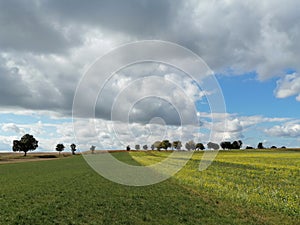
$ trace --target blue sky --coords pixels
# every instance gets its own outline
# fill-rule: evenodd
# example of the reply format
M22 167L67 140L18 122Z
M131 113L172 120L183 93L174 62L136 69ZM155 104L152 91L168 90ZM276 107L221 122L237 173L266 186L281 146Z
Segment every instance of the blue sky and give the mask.
M300 50L300 30L298 9L300 2L295 0L280 1L220 1L137 1L107 2L91 1L87 4L80 1L74 1L72 8L64 1L21 1L13 0L0 2L0 109L0 151L11 151L12 140L21 138L24 133L31 133L40 141L39 151L53 150L57 143L71 144L77 143L79 149L86 150L92 145L96 145L98 149L120 149L127 145L146 144L151 145L156 139L164 139L188 141L192 139L205 143L212 141L241 139L245 145L257 146L257 142L263 142L265 146L277 146L300 147L300 78L299 74ZM206 65L214 72L224 97L226 111L219 113L211 112L207 99L215 95L218 89L206 90L175 66L186 66L191 72L195 71L188 56L184 57L162 49L143 49L139 51L127 51L111 58L103 64L108 67L129 60L136 54L144 54L156 50L158 56L175 62L174 67L157 62L134 65L118 69L107 82L99 74L84 81L101 57L110 53L121 46L142 40L159 40L176 44L191 51L200 57L206 64L196 71L200 76L196 78L201 80L203 71L207 70ZM81 116L72 118L74 113L73 102L76 95L81 98L78 105ZM84 111L93 100L95 104L96 118ZM78 92L77 87L86 81L86 88ZM180 125L182 118L188 118L185 124ZM217 118L212 125L212 117ZM96 102L91 96L97 96ZM213 137L208 136L214 131Z
M297 118L299 115L299 104L296 103L294 97L290 97L282 99L275 98L274 91L276 88L276 78L264 81L257 80L257 74L253 73L237 76L223 76L219 75L218 80L222 89L223 94L225 98L228 113L238 113L242 115L259 115L273 117L293 117ZM290 107L292 105L295 107Z

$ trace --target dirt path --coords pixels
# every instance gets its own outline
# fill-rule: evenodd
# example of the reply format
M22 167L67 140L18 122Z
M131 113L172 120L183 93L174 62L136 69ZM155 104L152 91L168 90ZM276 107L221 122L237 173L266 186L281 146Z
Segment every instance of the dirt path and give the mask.
M30 158L26 159L12 159L4 160L0 160L0 164L4 164L17 163L25 162L40 161L54 160L61 159L59 158Z
M18 163L25 162L39 161L54 160L62 158L71 156L71 154L67 153L61 154L60 156L56 153L29 153L25 158L22 153L0 153L0 164Z

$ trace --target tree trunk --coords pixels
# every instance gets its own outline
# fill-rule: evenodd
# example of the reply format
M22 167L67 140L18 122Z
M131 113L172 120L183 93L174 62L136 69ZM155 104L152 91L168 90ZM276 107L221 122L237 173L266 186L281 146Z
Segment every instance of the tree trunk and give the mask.
M23 152L25 153L24 155L26 158L27 152L27 151Z

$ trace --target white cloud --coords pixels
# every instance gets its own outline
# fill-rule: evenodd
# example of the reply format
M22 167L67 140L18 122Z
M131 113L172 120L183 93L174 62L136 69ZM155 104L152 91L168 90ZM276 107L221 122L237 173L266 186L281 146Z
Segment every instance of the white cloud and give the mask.
M105 85L98 97L98 101L96 105L96 114L97 118L101 118L109 120L137 122L147 124L153 117L160 117L164 120L166 124L173 125L178 125L182 123L187 124L193 124L197 123L197 118L195 105L196 101L202 100L203 97L209 95L207 92L201 91L193 80L176 69L168 67L163 70L160 70L161 63L143 63L130 66L113 75ZM82 99L87 99L90 93L81 92ZM86 105L86 100L81 102ZM84 110L84 105L79 107Z
M279 0L271 1L244 1L234 0L232 1L192 1L186 2L185 6L181 11L179 18L175 21L179 24L174 29L176 39L178 39L201 55L215 71L224 73L228 67L232 68L231 72L238 74L242 74L248 71L257 71L259 79L264 80L276 76L282 75L285 68L293 68L299 70L299 51L300 45L296 40L300 37L299 26L299 14L296 9L299 5L299 1L289 0L284 2ZM189 38L185 37L187 32L183 32L177 27L185 27L189 34Z
M89 149L91 145L97 146L97 149L124 149L128 144L133 147L136 144L152 146L150 145L158 140L167 139L171 141L180 140L184 143L190 140L197 142L201 142L205 144L209 141L219 142L223 140L227 140L231 141L240 139L248 143L257 144L260 138L266 139L262 134L259 138L257 135L261 130L261 123L274 124L278 124L269 129L262 129L269 137L300 137L300 128L299 121L295 121L285 118L269 118L258 116L241 117L235 114L229 114L219 115L213 126L207 115L201 119L201 126L187 125L178 126L165 124L163 120L157 118L147 124L122 122L120 121L109 121L102 119L96 119L78 118L69 122L59 122L50 118L47 123L40 121L33 123L22 124L12 123L2 123L2 129L5 133L17 130L21 130L23 133L16 133L16 135L8 136L0 135L0 143L5 144L5 151L10 147L13 139L19 139L25 132L33 134L35 138L39 141L39 151L43 150L54 151L57 143L64 143L68 151L70 143L77 143L77 148L84 151ZM250 131L256 135L245 138L245 134ZM225 128L224 119L229 123ZM211 129L215 129L211 137Z
M0 135L0 142L4 147L5 145L5 148L0 150L3 151L12 151L11 147L12 147L13 140L15 140L19 138L16 136L11 136L7 137L9 136Z
M6 132L10 132L12 131L18 134L24 132L24 130L15 124L13 123L7 123L2 125L2 130Z
M233 140L246 138L244 134L250 130L256 130L256 134L261 130L258 128L261 124L268 123L282 123L291 120L290 118L275 118L277 117L272 118L260 116L240 116L236 114L227 114L229 113L222 114L218 113L209 115L209 114L203 112L202 121L201 119L201 112L200 115L200 120L203 122L204 128L214 131L215 135L212 139L219 140L226 140L231 141ZM210 118L214 117L214 121L210 120L207 120L207 118L212 119ZM256 136L251 138L257 138ZM252 137L247 137L250 138Z
M136 0L128 2L109 1L105 2L92 1L88 4L74 0L71 7L63 1L34 1L25 4L14 0L0 2L0 50L0 102L1 112L13 110L20 114L29 114L32 110L35 114L49 115L53 118L70 117L73 99L76 87L82 75L96 59L115 47L133 41L147 39L162 39L183 45L202 57L214 71L225 74L230 70L230 75L256 71L260 81L278 76L277 87L274 93L277 98L295 97L300 102L300 80L299 76L300 46L299 12L300 0L250 1L233 0L229 1L140 1ZM130 142L131 135L126 128L128 118L132 124L132 133L141 133L141 138L147 141L149 127L145 126L153 117L161 117L167 125L155 127L153 135L161 135L167 126L166 137L182 137L187 140L195 138L197 133L206 140L208 135L199 133L196 128L189 132L186 125L198 123L199 114L205 120L203 127L208 130L211 125L211 116L215 121L214 128L219 136L224 134L226 139L241 138L246 130L262 123L283 123L289 119L283 118L268 118L261 116L242 116L230 114L194 112L194 102L202 101L204 97L214 93L199 89L185 74L162 64L142 65L129 67L117 72L107 84L97 105L96 112L104 130L100 130L101 146L117 147L117 139L110 138L112 133L110 122L120 122L118 129L126 142ZM40 137L46 145L54 145L44 138L50 127L57 129L49 133L60 142L74 142L71 123L56 125L46 124L42 122L28 125L12 123L3 125L2 131L21 133L30 132ZM93 136L82 123L79 128L85 144L94 144ZM90 101L89 96L98 91L96 82L91 79L90 86L83 94L83 102ZM279 125L270 132L284 132L293 134L294 125ZM120 104L116 105L113 121L111 117L112 107L118 96ZM190 65L189 59L176 59L180 65ZM181 118L187 118L185 126L178 130ZM131 56L129 51L111 63ZM142 79L137 81L137 77L148 77L157 76L157 80ZM286 69L296 70L294 74L285 74ZM169 57L176 57L170 52L161 52ZM228 119L227 129L222 119ZM162 98L151 98L154 95Z
M233 73L240 74L251 71L256 71L260 80L282 75L288 67L299 71L300 49L299 15L298 10L300 2L295 0L264 2L258 1L191 1L169 1L157 2L147 1L142 4L138 1L118 3L114 1L103 3L92 1L88 4L77 1L73 2L72 10L63 3L55 3L39 1L33 1L31 7L12 1L1 3L1 20L3 24L1 31L0 45L3 50L0 57L0 81L4 87L0 92L5 98L0 98L1 107L13 107L18 106L29 109L59 110L70 115L71 104L76 86L82 74L95 59L120 44L142 39L160 39L173 41L187 47L199 55L217 72L226 73L229 67ZM278 96L288 96L287 88L278 88ZM293 89L298 100L300 99L298 86ZM186 90L195 93L192 87L187 85ZM297 79L293 79L293 83L299 83ZM291 81L286 78L282 83ZM180 63L186 63L181 58ZM23 14L29 10L30 14ZM157 15L153 19L153 12ZM25 35L20 38L20 33ZM127 52L126 57L131 57ZM83 12L82 8L88 9ZM111 13L111 10L118 13ZM131 8L132 3L135 7Z
M286 137L295 138L295 137L299 138L300 136L300 121L291 121L281 125L277 125L263 131L270 136L281 137Z
M294 73L285 76L281 79L277 81L277 87L275 91L275 96L279 98L284 98L296 95L296 98L299 102L300 100L300 77L298 73Z

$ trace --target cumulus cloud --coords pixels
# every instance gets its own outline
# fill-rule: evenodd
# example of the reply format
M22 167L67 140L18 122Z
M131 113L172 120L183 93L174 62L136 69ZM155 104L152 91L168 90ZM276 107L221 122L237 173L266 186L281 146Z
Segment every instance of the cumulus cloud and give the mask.
M16 125L17 124L11 123L7 123L2 125L2 130L6 132L8 132L12 131L18 134L24 131L23 130L23 129Z
M0 104L1 110L23 109L57 113L57 116L71 117L72 104L77 84L94 60L121 44L144 39L160 39L180 44L201 56L213 70L222 75L235 75L255 71L259 80L274 78L278 79L274 93L277 98L295 97L300 102L300 82L299 77L300 45L299 12L300 2L295 0L254 1L199 1L195 0L181 1L95 1L83 2L78 0L72 1L45 1L33 0L24 2L13 0L0 2L0 49ZM199 122L194 107L194 103L201 101L208 95L214 95L213 90L202 90L182 72L162 64L149 66L142 65L118 70L105 85L96 104L96 118L105 121L118 121L123 126L128 119L133 124L134 129L147 136L147 132L138 128L141 124L145 125L155 117L163 118L167 126L174 126L174 136L181 131L176 129L183 118L187 118L185 126ZM245 117L234 115L213 113L213 117L200 113L205 119L202 126L206 129L211 129L211 118L215 120L217 134L225 133L226 139L242 137L245 130L260 123L277 122L284 122L285 118ZM82 109L92 94L99 91L97 83L91 80L89 88L84 90L82 101ZM57 128L57 132L71 142L72 138L72 128L66 124L64 128ZM189 58L176 58L172 52L159 52L183 65L190 65ZM28 127L16 126L42 136L45 124L36 124L31 131ZM115 146L114 140L106 138L109 134L101 130L101 135L108 146ZM125 57L132 57L131 51L108 63L115 63ZM137 81L141 74L146 77L156 76L160 78L150 81L146 79ZM92 142L87 131L82 130L82 134L88 142ZM3 129L18 132L17 127L9 126ZM229 123L227 129L221 119L228 119ZM297 72L293 74L286 74L287 68ZM194 138L196 133L186 135L186 139ZM144 48L145 52L154 50Z
M242 139L246 136L244 134L250 129L255 129L257 134L261 129L256 127L264 123L267 124L277 123L281 124L291 120L290 118L280 118L274 117L274 118L259 116L240 116L236 114L232 114L226 113L222 114L218 113L213 114L201 113L199 115L200 121L202 117L203 127L209 130L214 132L214 140L226 140L230 141L238 139ZM214 118L214 120L211 119Z
M41 8L42 4L38 1L31 1L26 3L21 1L13 0L11 1L1 1L0 6L0 21L1 27L0 44L0 48L5 51L27 51L41 54L56 53L60 53L79 43L78 36L75 36L75 29L72 30L58 26L53 19L52 15L46 14Z
M47 13L54 16L60 23L73 24L80 24L84 26L99 27L108 31L120 32L140 37L147 35L156 35L157 32L161 32L172 23L173 18L176 16L178 10L182 4L181 1L176 0L158 1L145 1L133 0L124 2L120 2L116 0L108 1L99 1L93 0L88 3L89 4L83 3L79 0L71 2L67 1L62 1L56 2L50 1L46 1L41 4L41 8Z
M281 137L291 137L291 138L295 137L299 138L300 136L300 121L290 121L292 122L288 122L282 125L277 125L263 131L270 136Z
M234 114L230 114L218 115L218 119L215 120L213 125L211 120L203 112L204 117L200 117L202 125L198 126L188 124L180 126L176 125L169 125L161 118L153 118L149 123L145 124L133 122L109 121L102 119L78 118L73 121L64 121L52 119L48 122L37 122L24 124L12 123L3 123L1 127L2 133L0 131L0 142L6 146L3 150L9 149L14 139L19 139L24 133L32 133L39 142L39 150L54 151L56 144L63 143L67 148L72 143L76 143L79 150L85 151L89 149L91 145L97 146L97 149L124 149L126 145L134 146L138 144L142 145L146 144L150 147L155 141L166 139L172 141L179 140L183 143L192 140L206 144L209 141L219 142L223 140L231 141L241 139L247 143L257 144L255 138L261 130L270 137L299 137L299 121L295 121L285 118L269 118L258 116L247 117ZM259 127L263 123L271 124L276 123L279 124L268 129L263 129ZM248 134L250 127L255 133L255 137ZM224 117L227 121L227 126L225 126ZM268 138L261 135L264 140ZM14 135L5 136L8 133ZM247 137L245 140L245 133Z
M292 68L299 69L297 61L299 61L299 44L295 38L300 36L299 25L296 21L300 19L295 7L299 7L299 2L291 0L284 2L279 0L270 2L252 1L242 1L234 0L232 1L192 1L186 2L184 9L181 10L180 16L176 20L179 24L173 28L173 36L182 43L200 54L214 70L219 72L224 73L228 67L232 68L231 73L241 74L247 71L257 71L259 79L264 80L276 76L282 75L285 68ZM182 33L180 27L184 27L189 31ZM191 34L186 39L186 33Z
M136 122L145 124L155 117L160 117L169 125L192 124L198 124L197 115L196 103L202 100L204 96L208 96L210 93L203 91L198 87L196 82L182 72L172 67L163 66L159 63L143 63L128 67L112 75L108 81L103 85L101 91L98 96L98 100L95 105L96 111L96 117L108 120L113 120L125 122ZM78 93L76 94L83 99L77 107L82 111L87 100L94 101L91 98L91 91L98 92L98 88ZM91 79L87 86L92 87L95 81Z
M297 102L298 101L300 101L300 77L298 73L294 73L285 76L279 80L277 82L277 87L275 91L275 93L276 97L280 98L284 98L296 95Z
M57 2L49 1L31 1L31 4L18 1L1 2L0 13L1 28L0 45L2 50L0 57L0 81L3 85L0 91L0 102L2 107L11 107L18 106L29 109L39 109L60 111L70 115L71 106L76 86L82 74L95 59L114 47L120 44L142 39L160 39L173 41L187 47L201 56L214 71L225 74L229 67L232 73L240 74L251 71L256 71L260 80L283 75L286 68L299 69L300 36L298 20L299 16L298 10L300 2L292 0L283 2L279 0L270 2L250 1L191 1L131 1L127 2L109 1L105 2L91 1L87 4L80 1L61 1ZM281 98L291 95L291 91L298 96L298 78L286 77L278 81L276 96ZM287 86L293 81L293 88L288 93Z

